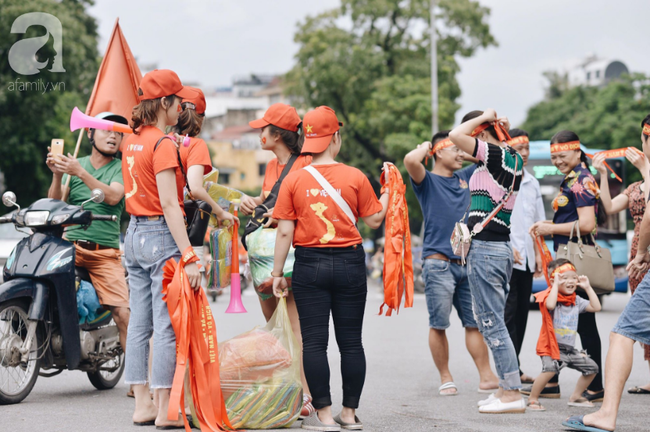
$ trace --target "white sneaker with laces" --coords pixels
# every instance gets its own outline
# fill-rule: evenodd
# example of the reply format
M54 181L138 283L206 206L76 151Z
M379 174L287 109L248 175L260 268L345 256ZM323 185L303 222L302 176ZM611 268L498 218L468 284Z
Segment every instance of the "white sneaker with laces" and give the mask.
M516 401L505 403L499 399L495 399L492 403L479 407L479 413L494 414L517 413L526 413L526 405L525 400L522 398Z
M491 393L486 399L478 401L477 404L478 407L481 407L489 404L493 402L497 399L495 395L495 393Z

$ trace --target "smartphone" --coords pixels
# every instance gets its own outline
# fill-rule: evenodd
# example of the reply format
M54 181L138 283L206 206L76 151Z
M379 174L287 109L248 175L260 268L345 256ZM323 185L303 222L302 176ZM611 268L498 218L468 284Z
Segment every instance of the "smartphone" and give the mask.
M64 140L62 139L52 139L51 144L51 153L55 156L59 155L63 155L64 144Z

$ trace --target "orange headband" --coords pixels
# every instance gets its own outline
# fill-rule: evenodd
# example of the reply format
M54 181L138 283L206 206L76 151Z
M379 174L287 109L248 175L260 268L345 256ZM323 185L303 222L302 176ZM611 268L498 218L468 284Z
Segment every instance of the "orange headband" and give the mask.
M520 136L511 139L506 142L508 145L513 146L521 144L525 144L529 143L529 138L526 136Z
M562 265L553 270L552 274L551 272L551 277L555 277L556 274L560 274L571 271L576 272L576 269L574 265L570 263L566 263Z
M508 131L498 122L491 122L487 123L484 123L480 125L473 130L471 134L472 137L476 137L479 134L484 131L491 126L495 126L494 127L497 137L497 139L502 142L508 142L511 138L508 133Z
M643 129L642 131L644 135L649 136L650 136L650 125L646 124L644 124Z
M571 142L552 144L551 147L551 153L555 153L573 150L581 150L579 141L571 141Z
M431 152L432 155L438 151L443 149L446 148L453 146L455 144L448 138L446 138L436 143Z

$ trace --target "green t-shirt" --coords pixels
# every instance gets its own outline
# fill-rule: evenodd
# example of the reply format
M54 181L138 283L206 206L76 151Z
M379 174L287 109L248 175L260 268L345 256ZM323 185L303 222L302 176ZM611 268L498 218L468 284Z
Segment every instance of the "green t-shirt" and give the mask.
M116 222L108 221L95 221L85 230L76 228L66 232L65 236L69 241L84 240L91 241L104 246L119 248L120 218L124 209L125 203L124 198L116 205L109 205L105 203L96 204L90 200L83 208L89 210L94 214L103 215L114 215L118 218ZM79 162L84 169L97 180L108 185L115 182L123 184L121 161L116 159L96 170L90 162L90 155L79 159ZM74 175L70 182L70 191L68 203L74 205L79 205L91 197L91 191L86 184ZM68 175L63 175L62 182L64 185Z

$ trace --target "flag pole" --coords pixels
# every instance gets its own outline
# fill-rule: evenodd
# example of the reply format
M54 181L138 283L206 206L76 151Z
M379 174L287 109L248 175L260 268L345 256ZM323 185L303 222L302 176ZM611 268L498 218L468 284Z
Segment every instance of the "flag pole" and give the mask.
M79 150L85 128L82 128L79 132L79 134L74 151L73 156L74 159L76 159L78 155ZM69 174L64 185L64 190L62 198L63 202L67 200L70 189L69 188L71 177Z

